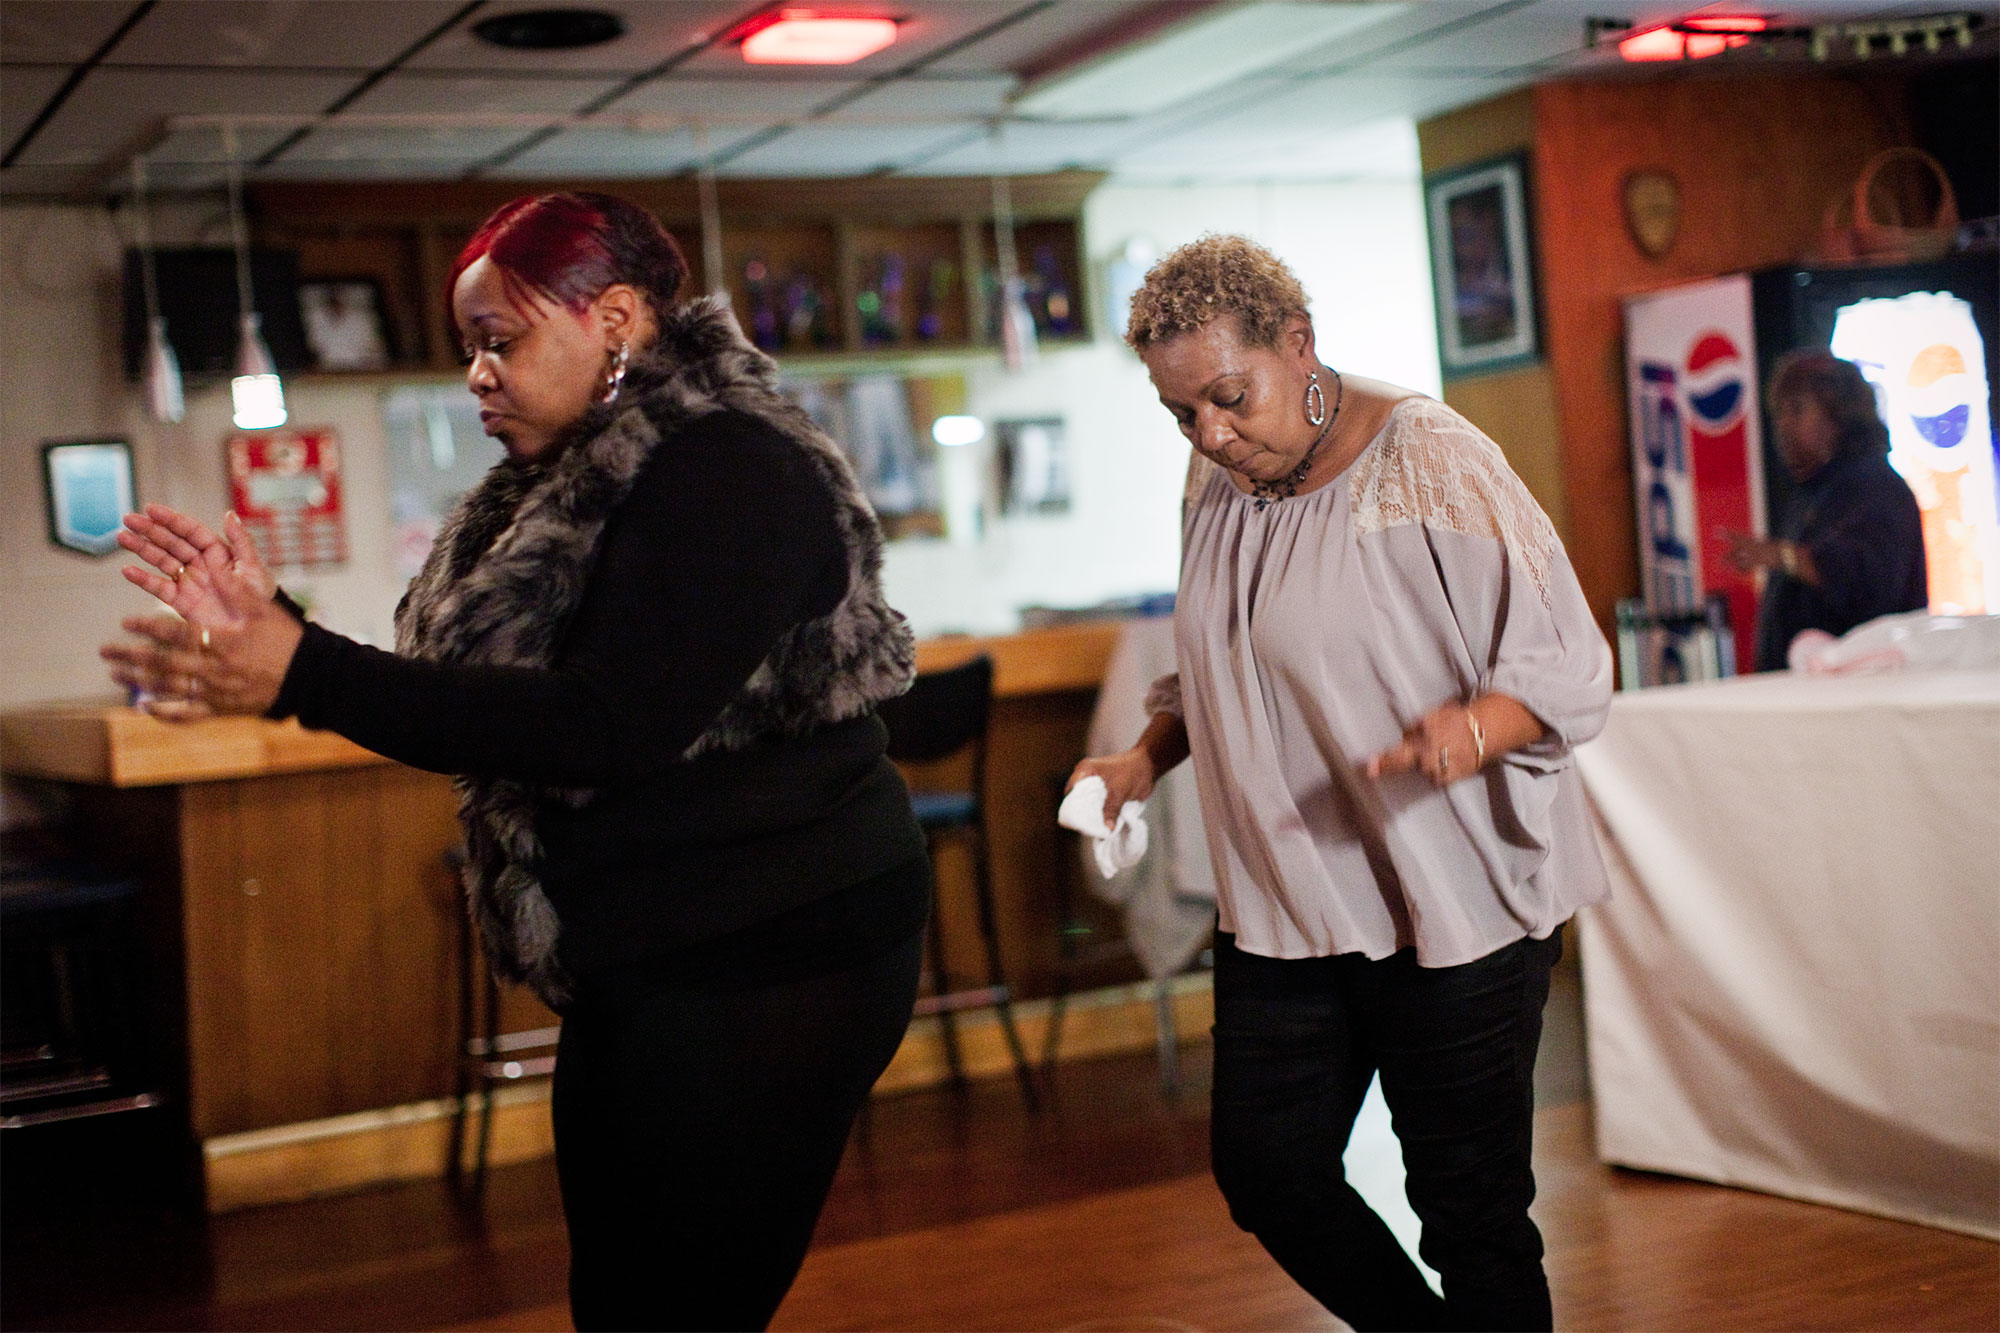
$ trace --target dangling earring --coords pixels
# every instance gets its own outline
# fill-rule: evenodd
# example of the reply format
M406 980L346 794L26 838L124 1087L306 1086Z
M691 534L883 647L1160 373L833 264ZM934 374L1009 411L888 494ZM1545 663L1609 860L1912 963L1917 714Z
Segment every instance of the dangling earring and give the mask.
M1321 426L1326 421L1326 406L1323 391L1319 383L1317 372L1313 371L1309 377L1309 383L1305 396L1305 414L1310 424L1316 427Z
M618 398L627 369L630 355L629 343L620 342L612 355L611 363L606 373L604 390L599 401L607 405L614 403Z

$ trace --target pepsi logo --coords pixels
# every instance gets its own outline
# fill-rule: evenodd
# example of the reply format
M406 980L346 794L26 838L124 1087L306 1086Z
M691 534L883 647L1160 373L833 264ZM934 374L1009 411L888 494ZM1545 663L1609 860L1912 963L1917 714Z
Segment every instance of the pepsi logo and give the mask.
M1718 433L1735 425L1741 417L1745 399L1745 378L1742 355L1733 341L1720 332L1710 331L1697 338L1687 357L1687 391L1689 407L1693 416L1709 432Z
M1969 373L1961 351L1948 343L1927 345L1913 358L1905 380L1908 391L1906 403L1913 427L1924 440L1938 449L1950 449L1964 441L1971 419L1972 396L1977 386Z

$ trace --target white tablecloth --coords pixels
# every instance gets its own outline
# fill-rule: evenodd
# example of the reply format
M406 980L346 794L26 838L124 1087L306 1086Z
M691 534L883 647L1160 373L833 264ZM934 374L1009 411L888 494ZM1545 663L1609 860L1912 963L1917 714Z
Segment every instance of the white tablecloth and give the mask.
M2000 1238L2000 671L1829 678L1766 676L1618 695L1603 735L1578 753L1614 883L1612 901L1581 914L1582 960L1600 1155L1606 1160Z
M1213 925L1217 891L1207 847L1192 765L1184 763L1161 779L1145 806L1150 839L1145 857L1107 882L1085 851L1083 875L1099 895L1124 907L1126 935L1148 976L1159 979L1182 971L1206 942ZM1102 755L1124 750L1136 742L1148 721L1142 702L1153 680L1176 670L1172 617L1164 616L1130 620L1123 627L1105 672L1087 741L1090 755Z

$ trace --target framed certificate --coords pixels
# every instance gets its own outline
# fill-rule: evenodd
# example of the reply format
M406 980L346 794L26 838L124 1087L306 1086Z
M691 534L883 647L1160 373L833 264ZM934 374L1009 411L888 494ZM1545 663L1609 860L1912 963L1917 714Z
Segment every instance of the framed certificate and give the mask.
M92 556L103 556L117 549L116 536L122 526L123 515L135 508L132 447L125 439L54 441L42 446L47 525L50 540L59 546Z

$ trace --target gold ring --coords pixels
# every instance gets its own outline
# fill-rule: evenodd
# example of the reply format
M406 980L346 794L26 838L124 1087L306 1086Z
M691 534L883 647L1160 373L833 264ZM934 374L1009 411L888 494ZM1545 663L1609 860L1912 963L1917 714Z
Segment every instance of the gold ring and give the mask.
M199 644L201 651L206 652L210 650L211 644L211 629L204 625L199 632Z
M186 570L186 565L182 563L177 568L171 577L177 584Z
M1437 752L1438 773L1442 776L1448 773L1450 763L1450 746L1441 746Z

